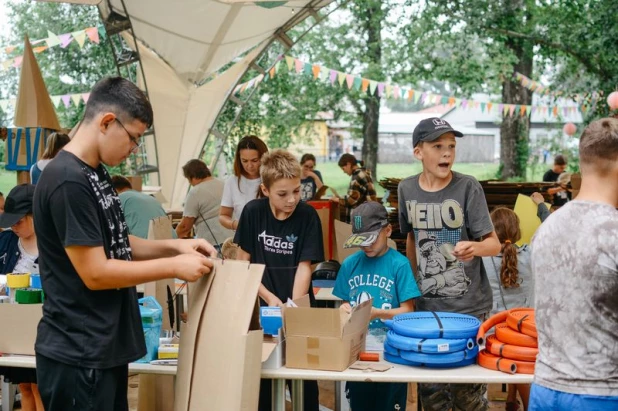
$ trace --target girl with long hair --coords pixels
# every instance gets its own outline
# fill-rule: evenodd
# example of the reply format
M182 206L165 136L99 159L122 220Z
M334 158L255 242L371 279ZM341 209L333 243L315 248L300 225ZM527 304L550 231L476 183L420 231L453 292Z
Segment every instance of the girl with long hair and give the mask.
M514 211L505 207L498 207L492 211L490 215L497 235L501 245L501 253L493 257L483 257L483 262L492 289L493 299L493 308L491 315L506 310L519 307L532 307L534 303L534 280L531 268L531 252L529 246L525 244L520 247L516 243L521 239L520 222ZM520 408L517 399L517 391L521 395L524 410L527 410L530 391L530 384L509 384L508 389L506 407L506 411L516 411Z

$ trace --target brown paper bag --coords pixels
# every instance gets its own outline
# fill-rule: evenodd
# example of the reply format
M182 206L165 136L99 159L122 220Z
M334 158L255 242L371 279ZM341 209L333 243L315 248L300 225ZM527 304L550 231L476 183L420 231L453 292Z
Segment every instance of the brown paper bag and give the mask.
M256 410L258 405L263 334L262 330L257 330L256 313L256 301L263 272L264 266L241 261L225 260L215 260L213 273L190 285L190 295L188 321L184 328L181 336L176 386L175 411L183 411Z

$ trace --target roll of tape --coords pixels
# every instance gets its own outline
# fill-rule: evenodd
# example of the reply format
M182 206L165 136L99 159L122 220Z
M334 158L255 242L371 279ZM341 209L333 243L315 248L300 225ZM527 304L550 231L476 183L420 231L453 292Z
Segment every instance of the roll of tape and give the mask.
M23 273L18 274L14 273L10 273L6 275L7 279L7 286L10 288L26 288L30 286L30 273Z
M40 275L38 274L31 274L30 277L30 286L31 288L40 289L42 288L41 283Z
M19 304L37 304L42 303L43 297L42 290L38 289L27 288L23 289L19 289L15 290L15 301Z

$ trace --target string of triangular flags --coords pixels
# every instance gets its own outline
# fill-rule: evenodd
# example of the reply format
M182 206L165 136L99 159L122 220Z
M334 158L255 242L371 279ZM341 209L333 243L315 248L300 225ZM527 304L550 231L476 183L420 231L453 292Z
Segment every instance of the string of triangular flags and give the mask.
M68 33L64 33L58 35L48 30L48 37L46 38L31 41L34 53L40 53L50 48L58 46L62 48L67 48L74 40L78 45L81 50L87 39L94 43L99 44L101 39L105 36L105 29L103 25L90 27ZM0 69L8 70L11 66L17 68L21 66L23 59L23 55L19 55L10 59L0 62ZM17 51L23 51L23 45L2 46L7 55Z
M54 95L50 96L52 102L57 109L60 105L64 105L64 107L68 109L72 104L77 108L82 100L86 104L91 93L74 93L76 94ZM8 108L14 108L16 103L16 98L10 99L0 99L0 108L3 112L7 112Z
M276 62L265 74L261 74L244 83L238 85L233 89L233 94L241 94L262 82L273 78L279 72L284 60L289 72L313 77L313 80L327 82L333 87L336 83L341 87L346 87L350 90L365 92L370 95L377 95L382 98L399 100L403 99L428 106L441 104L466 109L479 109L483 112L491 113L495 112L511 116L515 114L523 116L529 116L535 112L545 116L557 117L561 115L566 116L574 114L580 110L578 106L560 105L525 105L485 102L468 99L442 95L369 79L325 67L321 65L305 62L297 58L285 55L278 58ZM585 112L586 107L582 106L580 111Z
M555 98L569 98L576 102L578 105L585 106L594 106L603 95L603 91L594 91L587 93L580 93L572 94L562 91L554 91L538 82L533 80L526 76L516 71L514 75L516 79L522 86L531 91L543 96L547 96Z

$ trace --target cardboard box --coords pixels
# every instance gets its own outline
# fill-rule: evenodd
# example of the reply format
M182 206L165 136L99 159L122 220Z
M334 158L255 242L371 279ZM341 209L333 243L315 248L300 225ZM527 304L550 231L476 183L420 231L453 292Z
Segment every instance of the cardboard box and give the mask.
M281 329L280 327L278 337L265 335L262 347L262 369L277 369L285 366L285 338L282 327Z
M5 353L23 355L35 355L34 348L37 332L37 328L42 316L42 304L12 304L6 303L0 305L0 330L2 336L0 339L0 353Z
M249 264L245 261L222 260L214 260L214 272L189 285L189 310L187 323L181 334L174 409L178 411L191 410L207 411L230 410L255 410L258 403L262 352L263 346L263 333L259 325L257 297L264 269L263 265Z
M370 320L372 299L357 306L349 313L342 309L336 308L312 308L307 305L297 307L283 308L286 340L286 368L296 368L321 370L342 371L346 369L358 359L360 352L364 350L368 326Z

